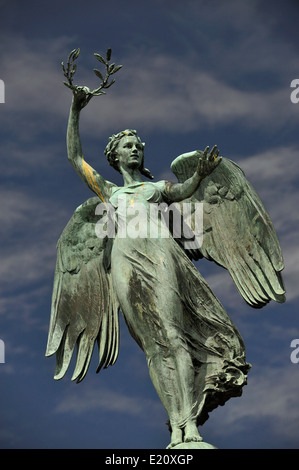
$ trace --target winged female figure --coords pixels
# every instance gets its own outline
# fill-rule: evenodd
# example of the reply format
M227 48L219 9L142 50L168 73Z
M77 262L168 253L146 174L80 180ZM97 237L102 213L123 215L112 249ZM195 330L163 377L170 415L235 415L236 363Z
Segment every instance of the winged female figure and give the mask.
M65 228L57 244L57 256L47 350L46 356L56 355L55 379L60 379L65 375L76 347L77 358L72 379L80 382L86 375L95 344L99 346L99 365L97 371L115 363L119 349L119 311L123 316L131 335L145 354L151 380L168 415L171 438L169 448L185 443L202 441L197 427L206 421L209 412L232 397L241 395L250 365L246 362L244 340L223 307L192 262L204 257L227 269L244 300L254 308L260 308L270 301L285 302L285 291L282 278L283 260L278 240L270 218L260 199L240 168L231 160L220 157L216 146L183 154L174 160L171 168L178 181L154 181L150 171L144 167L144 144L135 130L128 129L111 136L105 152L108 162L123 176L123 186L118 186L108 181L84 160L79 133L79 114L94 94L86 87L78 87L69 82L73 95L68 123L67 138L68 159L80 177L95 195L78 207ZM162 203L166 209L174 203L184 219L182 208L185 203L201 203L203 208L202 241L190 249L173 232L173 227L167 226L168 236L162 235L166 220L162 215L154 220L159 230L139 237L120 236L120 227L130 223L134 215L134 207L142 205L145 225L152 222L152 206ZM113 236L98 237L96 228L100 218L98 209L99 205L112 207L117 229ZM195 211L190 220L186 222L196 242L198 235L193 231Z

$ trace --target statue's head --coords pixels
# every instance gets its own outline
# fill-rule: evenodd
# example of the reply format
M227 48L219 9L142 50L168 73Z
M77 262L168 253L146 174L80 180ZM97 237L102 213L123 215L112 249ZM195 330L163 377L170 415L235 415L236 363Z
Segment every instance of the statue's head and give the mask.
M115 169L121 173L119 162L119 158L118 151L120 144L126 137L134 137L139 145L138 145L142 152L142 160L139 169L140 173L148 178L153 179L153 177L148 169L144 168L144 151L145 143L141 141L136 131L137 130L128 129L117 133L119 134L114 134L109 138L109 142L104 152L110 165Z

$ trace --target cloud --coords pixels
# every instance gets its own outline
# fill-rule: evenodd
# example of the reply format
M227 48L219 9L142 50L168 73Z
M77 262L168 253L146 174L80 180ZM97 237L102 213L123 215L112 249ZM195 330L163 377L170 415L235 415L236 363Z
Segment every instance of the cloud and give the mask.
M189 1L187 7L179 2L168 13L174 24L176 35L181 43L185 45L185 54L192 57L194 61L203 61L206 68L212 67L217 69L220 75L237 83L239 88L252 87L258 83L261 76L268 77L275 83L277 79L288 76L290 70L296 70L296 50L292 46L293 35L291 27L296 28L296 5L289 5L285 8L277 2L273 2L271 13L265 4L259 0L253 0L247 3L236 0L228 0L224 3L220 0L212 0L211 2ZM283 66L278 62L277 57L283 58Z
M6 85L6 108L13 111L37 111L46 116L53 108L61 110L60 105L61 90L64 88L60 86L62 76L60 62L67 48L70 47L71 38L65 36L53 39L51 41L42 39L38 40L30 40L25 38L20 35L15 34L14 36L7 36L7 40L6 47L1 47L0 52L2 56L2 68L1 73Z
M16 140L13 136L8 141L3 141L1 147L2 175L10 180L13 178L16 190L20 187L24 187L24 183L27 178L30 178L31 182L30 188L31 190L35 187L36 183L40 180L46 181L50 171L52 176L57 171L62 171L61 168L66 158L66 151L65 140L61 141L59 135L55 141L42 143L31 134L32 141L24 143L21 132ZM27 134L27 139L30 139ZM66 122L65 127L66 130Z
M299 157L299 148L289 145L287 146L272 147L266 151L260 152L242 159L239 163L248 178L254 180L256 184L260 185L262 191L263 189L263 185L266 184L266 189L265 193L271 189L277 194L277 199L282 195L288 191L288 186L290 186L292 190L296 189L296 180L299 175L298 159ZM275 187L272 186L269 182L275 182ZM272 198L273 193L269 194Z
M228 79L204 70L199 63L194 63L188 59L182 60L173 55L164 53L155 54L142 50L120 58L125 67L117 74L117 83L107 91L107 96L93 99L82 114L82 128L85 133L96 135L101 131L106 133L119 128L139 126L148 131L158 130L187 132L197 130L201 125L218 126L241 123L255 129L263 127L267 128L278 129L287 124L292 118L295 123L298 119L294 108L290 107L289 86L269 90L257 86L250 90L241 89ZM31 130L32 134L48 129L56 129L67 117L71 99L71 92L62 85L63 77L60 67L60 60L67 56L71 38L64 37L49 41L30 41L20 37L14 37L8 42L9 46L2 53L3 76L6 84L6 112L14 115L15 119L10 121L11 130L17 127L19 132ZM88 85L91 89L98 86L91 69L98 64L92 62L92 53L88 64L87 56L79 57L76 83ZM24 115L30 116L30 120L24 123ZM228 60L231 52L227 51Z
M0 305L1 335L6 334L6 342L10 336L9 328L17 323L27 330L41 330L49 320L50 311L51 291L55 267L56 251L56 242L64 223L69 218L65 210L52 200L41 197L35 197L24 190L2 188L0 192L2 204L0 216L0 222L3 232L0 254L1 259L0 270L1 292ZM44 302L48 302L49 313L44 316Z
M160 422L162 406L158 400L147 399L137 396L130 396L118 391L117 392L103 387L98 387L94 388L90 387L79 392L74 391L68 392L66 395L57 406L55 410L56 413L71 413L76 415L101 410L108 412L125 414L134 417L138 417L147 416L147 422L150 423Z
M271 426L271 431L282 443L284 439L293 439L297 433L299 418L299 410L297 404L298 375L299 369L294 365L287 367L275 368L259 367L259 372L253 374L248 380L248 384L241 399L232 401L217 413L217 418L226 423L226 432L231 435L239 431L244 431L246 427L255 423L255 426ZM286 417L288 418L286 426ZM215 429L217 433L217 425Z
M47 200L47 198L31 196L24 190L1 189L0 194L1 200L4 201L0 215L0 221L5 237L3 240L0 252L1 256L0 277L3 289L17 289L33 282L38 282L47 277L54 268L56 250L55 246L59 234L59 227L63 227L63 221L67 219L65 210L52 200Z
M180 131L185 132L193 131L204 125L212 127L240 123L253 129L264 127L279 128L289 122L289 95L285 88L269 91L256 89L250 91L240 90L235 86L222 81L220 77L203 71L200 66L195 67L192 63L184 62L179 64L175 57L164 55L145 57L126 57L126 68L118 74L118 82L107 101L103 101L101 111L105 117L106 123L119 123L119 127L132 126L137 122L139 127L150 130ZM90 120L92 114L94 120L95 108L95 102L90 104L94 112L85 115L91 130L94 125ZM280 118L277 118L276 109L280 109Z

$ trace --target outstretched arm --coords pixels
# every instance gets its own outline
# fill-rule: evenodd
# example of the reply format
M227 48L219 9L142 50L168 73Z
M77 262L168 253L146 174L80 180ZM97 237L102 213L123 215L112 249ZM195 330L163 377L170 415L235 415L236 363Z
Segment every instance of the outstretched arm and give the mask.
M70 110L67 132L67 148L68 158L74 168L81 178L93 192L99 196L104 203L109 198L111 189L114 185L106 180L100 175L84 160L83 155L79 130L79 125L80 113L90 100L92 96L87 87L76 87L73 91L73 98Z
M80 53L80 49L74 49L69 55L66 67L62 61L62 67L64 75L67 80L63 83L73 91L73 98L69 116L67 135L67 146L68 158L79 175L92 191L100 197L104 203L108 199L111 193L111 189L114 185L103 178L88 164L84 161L79 132L79 119L81 110L85 107L93 96L98 96L106 92L102 90L108 88L116 81L113 79L109 81L111 75L117 72L122 67L121 65L115 66L115 63L110 64L111 54L111 49L107 49L106 59L97 53L94 53L95 57L101 64L105 65L106 73L104 76L98 69L94 69L94 72L101 81L100 86L96 89L90 92L89 88L81 86L74 86L73 81L74 75L77 67L75 63Z
M196 170L192 176L188 179L182 183L169 184L168 189L168 197L171 202L176 202L181 201L188 198L192 196L199 186L202 180L212 172L218 165L221 161L221 156L218 159L219 151L215 145L209 154L209 147L206 148L202 156L199 155L198 165Z

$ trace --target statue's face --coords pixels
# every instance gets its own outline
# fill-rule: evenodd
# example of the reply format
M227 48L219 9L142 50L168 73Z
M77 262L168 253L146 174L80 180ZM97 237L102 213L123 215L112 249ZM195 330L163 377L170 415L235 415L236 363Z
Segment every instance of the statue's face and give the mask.
M120 168L122 167L126 169L133 169L142 167L143 157L143 146L139 139L134 136L124 136L120 141L116 150L116 152L119 163Z

